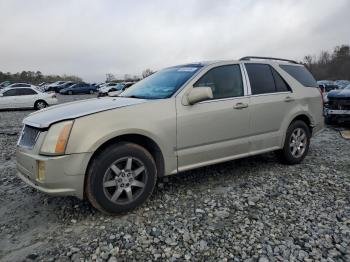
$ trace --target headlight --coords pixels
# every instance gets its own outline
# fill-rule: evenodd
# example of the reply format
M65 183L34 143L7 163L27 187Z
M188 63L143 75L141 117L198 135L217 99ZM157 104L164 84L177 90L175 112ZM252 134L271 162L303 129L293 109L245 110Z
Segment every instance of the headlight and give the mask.
M66 147L69 137L73 125L73 121L65 121L63 122L57 123L50 127L46 136L43 144L41 147L40 153L42 154L53 155L61 155L65 153Z

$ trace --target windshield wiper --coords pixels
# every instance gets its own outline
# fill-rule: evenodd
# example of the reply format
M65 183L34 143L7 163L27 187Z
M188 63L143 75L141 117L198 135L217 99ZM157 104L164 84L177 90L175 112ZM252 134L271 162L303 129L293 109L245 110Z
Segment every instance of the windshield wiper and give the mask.
M129 98L144 99L150 99L150 98L139 96L133 95L129 95L131 96L119 96L122 97Z

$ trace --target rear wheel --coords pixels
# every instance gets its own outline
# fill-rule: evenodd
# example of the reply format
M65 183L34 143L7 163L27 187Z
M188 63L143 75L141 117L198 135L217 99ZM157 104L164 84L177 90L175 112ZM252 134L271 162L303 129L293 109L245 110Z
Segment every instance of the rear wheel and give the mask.
M34 105L34 107L36 110L40 110L46 108L48 105L45 101L41 100L37 101L36 101Z
M126 212L131 210L139 206L146 201L153 191L156 181L157 175L157 171L155 163L149 152L142 147L138 145L130 143L119 143L103 150L93 161L87 175L86 188L87 196L92 205L96 208L106 213L115 214Z
M311 133L309 128L304 121L297 120L291 123L287 131L284 146L279 152L278 150L278 155L282 162L286 164L291 164L291 165L300 163L304 159L308 152L310 143Z

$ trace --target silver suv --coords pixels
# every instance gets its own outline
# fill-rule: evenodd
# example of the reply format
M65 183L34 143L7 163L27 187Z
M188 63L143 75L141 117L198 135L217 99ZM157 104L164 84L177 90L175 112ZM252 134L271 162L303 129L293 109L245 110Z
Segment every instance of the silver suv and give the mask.
M33 113L23 120L24 126L17 148L17 158L18 176L28 184L41 191L55 195L71 195L81 198L87 197L93 206L106 213L117 213L129 211L143 203L151 194L155 186L157 178L200 167L272 151L276 151L280 159L287 164L296 164L302 161L308 152L311 137L323 128L322 98L315 80L305 67L293 61L273 58L246 57L236 61L222 61L185 64L164 69L140 81L118 96L92 99L60 105Z

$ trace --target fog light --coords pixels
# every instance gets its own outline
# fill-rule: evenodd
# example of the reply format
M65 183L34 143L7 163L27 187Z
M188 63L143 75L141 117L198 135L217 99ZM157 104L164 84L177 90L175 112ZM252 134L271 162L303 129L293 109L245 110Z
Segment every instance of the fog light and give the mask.
M39 181L43 181L45 178L45 162L43 161L38 160L37 163L38 163L38 167L37 180Z

